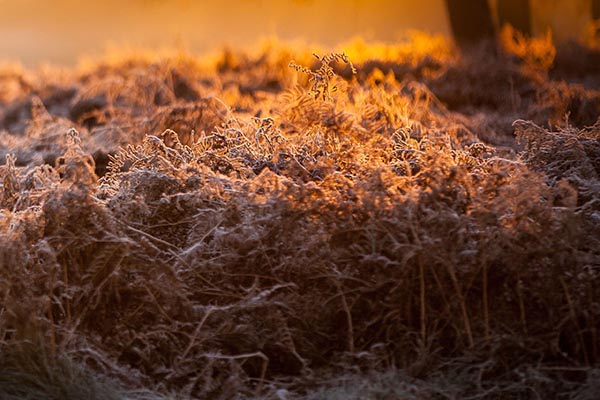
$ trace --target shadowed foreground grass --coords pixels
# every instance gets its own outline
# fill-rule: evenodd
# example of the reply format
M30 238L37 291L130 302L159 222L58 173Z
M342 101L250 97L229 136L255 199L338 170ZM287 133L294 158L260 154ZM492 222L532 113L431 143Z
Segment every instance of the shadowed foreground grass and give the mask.
M216 57L133 55L114 57L62 72L0 69L0 189L0 398L108 399L216 398L317 399L553 398L591 399L599 387L600 147L600 75L584 61L566 60L548 38L525 41L508 33L497 56L482 51L461 57L444 39L419 35L397 46L351 43L340 53L312 52L272 43L253 53L224 52ZM594 60L597 49L580 43L581 60Z

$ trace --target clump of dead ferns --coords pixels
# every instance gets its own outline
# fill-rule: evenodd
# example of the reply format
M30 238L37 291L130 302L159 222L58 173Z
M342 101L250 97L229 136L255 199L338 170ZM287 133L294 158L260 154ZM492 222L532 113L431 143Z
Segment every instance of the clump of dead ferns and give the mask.
M334 68L330 64L335 61L347 64L351 69L353 75L357 75L357 70L349 59L348 56L343 53L332 53L322 56L313 54L316 59L320 62L319 68L313 71L312 69L299 65L292 61L289 63L289 67L297 71L308 75L309 83L312 84L310 92L314 97L315 99L328 100L332 100L332 93L336 92L339 88L331 82L336 75Z
M20 368L3 349L23 343L36 343L49 367L63 368L62 353L125 386L190 397L266 396L269 385L315 382L321 371L349 371L400 368L412 377L422 377L468 358L477 392L503 393L486 382L487 378L520 383L523 368L548 368L543 376L582 372L598 361L598 283L597 203L598 126L551 131L530 122L516 122L515 128L525 147L518 157L507 158L483 143L420 82L401 82L392 74L374 70L361 84L353 80L351 95L340 91L331 103L334 75L331 62L351 63L344 55L317 57L321 64L317 71L291 64L297 71L307 73L313 87L309 96L293 88L284 94L217 87L237 109L214 97L185 102L181 98L194 98L194 84L169 70L166 81L147 86L150 93L110 98L106 107L99 99L79 117L93 130L69 131L54 165L23 166L11 155L0 169L0 345L0 368ZM111 129L124 134L129 144L112 146L105 176L97 179L87 147ZM145 80L164 79L152 65L102 70L104 74ZM60 121L47 114L35 117L27 137L32 138ZM526 384L517 394L550 393L538 380ZM178 127L201 126L198 131L177 132L162 126L173 121ZM148 109L139 119L132 110ZM84 109L80 95L72 101Z

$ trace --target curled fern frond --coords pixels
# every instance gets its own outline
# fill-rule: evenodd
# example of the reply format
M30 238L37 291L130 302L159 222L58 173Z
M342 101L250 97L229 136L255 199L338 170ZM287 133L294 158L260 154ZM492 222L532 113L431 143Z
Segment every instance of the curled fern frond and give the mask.
M312 85L310 93L315 99L319 99L333 101L331 94L337 91L337 86L332 83L332 81L336 75L335 71L330 65L333 61L344 63L350 66L353 75L357 75L357 70L351 62L346 54L342 53L335 53L333 52L322 57L315 53L313 55L321 64L319 68L314 71L309 68L299 65L292 61L289 63L289 67L299 72L309 75L309 81Z

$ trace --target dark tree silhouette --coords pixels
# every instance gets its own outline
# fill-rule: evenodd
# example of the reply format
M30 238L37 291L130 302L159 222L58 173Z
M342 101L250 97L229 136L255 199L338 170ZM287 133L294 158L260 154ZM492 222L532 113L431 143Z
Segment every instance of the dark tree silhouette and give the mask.
M446 0L446 4L452 32L455 39L461 47L472 45L484 39L493 39L495 34L494 26L491 15L489 4L487 0Z
M495 29L488 0L446 0L446 4L452 32L455 39L461 47L468 46L483 40L495 38ZM531 26L531 9L529 0L498 0L497 4L500 27L507 23L527 35L531 35L532 31ZM595 3L600 3L600 0L594 0Z
M531 35L532 31L531 28L531 12L529 0L498 0L497 6L498 8L498 15L500 28L506 24L509 24L519 31L526 35Z
M592 15L593 19L600 19L600 0L592 0Z

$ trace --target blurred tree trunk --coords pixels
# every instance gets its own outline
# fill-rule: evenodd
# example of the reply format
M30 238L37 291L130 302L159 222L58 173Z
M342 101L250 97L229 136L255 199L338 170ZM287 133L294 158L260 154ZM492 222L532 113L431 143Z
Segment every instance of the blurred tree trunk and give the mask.
M456 41L460 46L471 45L475 44L483 40L490 40L494 38L495 32L489 5L488 0L445 0L452 32Z
M531 23L531 9L529 0L498 0L498 15L500 27L504 26L504 24L509 24L522 33L529 36L532 34Z
M592 0L592 15L593 19L600 19L600 0Z

